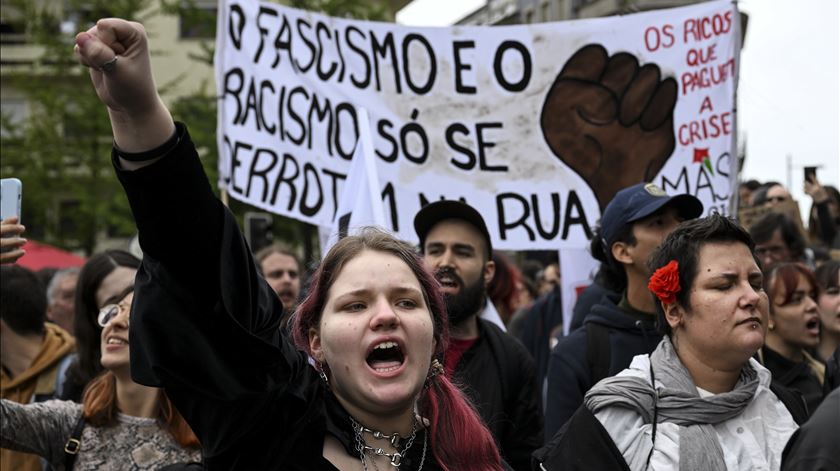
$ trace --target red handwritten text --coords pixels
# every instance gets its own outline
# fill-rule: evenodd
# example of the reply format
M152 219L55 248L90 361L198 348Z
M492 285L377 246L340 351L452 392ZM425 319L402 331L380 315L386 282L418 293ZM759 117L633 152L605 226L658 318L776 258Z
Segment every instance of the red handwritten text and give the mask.
M679 126L678 131L678 140L681 145L686 146L708 139L731 135L732 130L732 113L728 111L720 114L714 114L705 118L688 122Z
M709 88L724 82L735 75L735 61L733 57L725 62L706 66L690 71L684 72L681 77L681 82L683 95L699 90Z
M713 61L717 60L716 51L716 44L713 44L704 48L692 48L688 50L686 57L686 63L690 66L694 66L703 65Z
M732 11L728 11L724 13L718 13L708 17L689 19L684 22L684 31L683 40L685 44L691 41L701 41L711 39L715 37L729 33L732 27Z
M676 41L673 32L674 27L668 23L659 28L654 26L649 27L645 30L644 37L646 47L649 52L653 52L661 48L666 49L672 47Z

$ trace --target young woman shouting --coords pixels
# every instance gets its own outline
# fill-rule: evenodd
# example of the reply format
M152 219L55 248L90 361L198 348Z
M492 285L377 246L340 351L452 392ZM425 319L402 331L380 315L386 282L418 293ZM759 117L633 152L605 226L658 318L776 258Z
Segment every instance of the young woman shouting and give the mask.
M361 470L502 470L501 459L491 436L458 390L440 373L439 357L448 342L446 314L437 285L410 247L386 235L376 233L343 239L328 253L314 276L311 292L298 311L293 328L295 343L279 331L283 306L260 274L232 215L213 195L185 126L175 123L155 90L145 31L140 24L108 18L75 38L79 60L90 68L92 81L111 118L115 145L113 160L135 216L145 257L136 279L135 319L131 323L132 373L139 383L163 387L197 434L202 445L206 469Z

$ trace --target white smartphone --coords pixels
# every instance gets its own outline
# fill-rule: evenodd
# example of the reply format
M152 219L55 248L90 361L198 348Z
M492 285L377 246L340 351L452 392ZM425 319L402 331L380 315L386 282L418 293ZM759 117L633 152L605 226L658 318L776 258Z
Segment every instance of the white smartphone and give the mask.
M20 180L15 178L5 178L0 180L0 220L4 220L12 216L18 216L20 224L22 189L22 184Z

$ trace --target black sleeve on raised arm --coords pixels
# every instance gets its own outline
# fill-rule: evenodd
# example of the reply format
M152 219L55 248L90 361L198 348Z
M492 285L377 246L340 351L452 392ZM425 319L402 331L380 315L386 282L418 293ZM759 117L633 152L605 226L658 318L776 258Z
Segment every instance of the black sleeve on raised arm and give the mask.
M137 224L144 260L137 274L130 326L130 346L132 377L139 383L164 388L198 435L207 454L219 451L261 417L271 398L283 394L289 384L300 383L300 376L311 374L305 358L279 330L283 305L259 274L249 249L232 215L213 194L194 146L184 125L177 123L177 132L182 133L177 147L155 163L135 171L122 171L115 152L113 160Z

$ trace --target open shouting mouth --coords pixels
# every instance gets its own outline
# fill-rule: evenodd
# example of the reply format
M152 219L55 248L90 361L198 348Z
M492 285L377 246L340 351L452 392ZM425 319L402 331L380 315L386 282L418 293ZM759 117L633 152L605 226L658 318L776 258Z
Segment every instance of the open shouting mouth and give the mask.
M439 270L435 273L435 277L440 284L444 292L450 292L458 290L463 283L460 277L450 268L444 268Z
M373 371L379 375L391 376L400 370L405 362L405 356L402 345L395 340L381 340L374 343L369 350L366 359L367 364Z
M810 335L815 336L819 336L820 326L819 318L815 316L811 318L806 322L806 329Z

